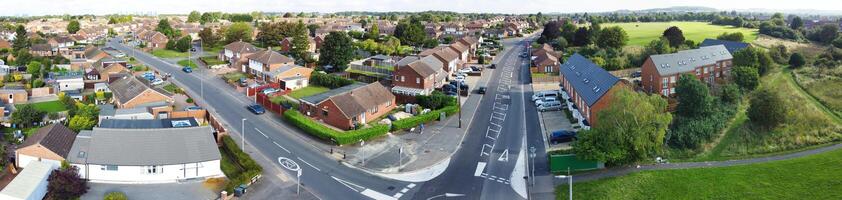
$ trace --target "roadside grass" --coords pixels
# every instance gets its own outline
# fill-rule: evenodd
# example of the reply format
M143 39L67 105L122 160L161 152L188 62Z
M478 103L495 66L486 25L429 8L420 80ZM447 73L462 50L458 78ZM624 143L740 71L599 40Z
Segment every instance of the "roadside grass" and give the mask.
M214 47L204 46L204 48L203 48L205 52L210 52L215 54L221 52L224 47L225 46L220 46Z
M189 67L193 69L195 69L197 68L197 64L191 60L181 60L176 63L181 66L185 66Z
M842 166L842 150L835 150L829 152L788 160L756 164L714 168L706 168L684 169L636 172L629 175L573 184L574 194L574 199L842 199L842 193L837 192L842 190L842 173L837 172L838 166ZM556 199L567 199L568 186L564 184L556 187Z
M240 72L228 72L230 73L223 74L222 77L224 79L228 82L231 83L229 82L237 81L242 78L247 77L248 76L244 73Z
M306 87L295 90L289 93L288 95L293 98L298 99L309 96L325 92L331 90L328 88L319 86L311 85Z
M180 52L171 50L163 49L159 49L157 50L153 50L151 53L155 56L161 58L184 58L188 57L188 53L186 52Z
M174 84L170 83L164 86L163 87L164 90L173 94L179 93L181 92L181 88L180 88Z
M228 63L224 61L222 61L218 59L214 56L207 56L209 57L205 57L199 58L203 61L209 66L224 64Z
M37 110L49 113L54 113L63 111L67 110L64 104L57 100L55 101L49 101L45 102L31 103L32 106ZM23 105L26 105L24 104L17 104L16 107L19 108Z
M699 43L706 38L715 38L719 35L726 32L741 32L745 37L745 42L753 42L757 37L757 29L738 28L730 26L723 26L715 25L705 22L688 22L645 22L623 23L608 23L600 25L604 27L619 26L627 32L629 37L628 45L633 46L643 46L649 43L650 41L655 40L662 36L664 30L672 26L676 26L681 29L686 39Z

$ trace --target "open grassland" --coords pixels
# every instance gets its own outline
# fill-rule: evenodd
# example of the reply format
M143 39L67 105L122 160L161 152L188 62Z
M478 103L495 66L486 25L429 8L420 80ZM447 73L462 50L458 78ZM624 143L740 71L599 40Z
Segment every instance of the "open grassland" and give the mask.
M642 46L648 44L650 41L655 40L662 36L664 30L672 26L676 26L681 29L686 39L692 40L698 43L702 41L706 38L715 38L719 35L726 32L742 32L745 37L745 42L753 42L757 36L757 29L738 28L727 26L712 25L706 22L636 22L634 23L610 23L602 24L602 27L618 26L624 29L628 34L629 38L628 45L637 46Z
M819 69L812 67L805 67L802 69L794 70L794 75L795 79L800 86L838 116L842 116L842 67L837 67L834 69Z
M756 164L716 168L703 168L639 172L624 176L574 184L574 199L842 199L842 173L838 173L838 166L842 166L842 150L833 151L795 159ZM556 189L556 199L567 199L568 185L558 185Z

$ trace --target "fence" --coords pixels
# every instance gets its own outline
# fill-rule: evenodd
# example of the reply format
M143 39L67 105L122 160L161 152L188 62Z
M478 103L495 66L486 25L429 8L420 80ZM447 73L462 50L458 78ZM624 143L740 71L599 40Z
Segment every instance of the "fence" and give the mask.
M556 76L535 77L532 77L532 82L535 83L549 83L556 82L554 83L560 82L560 77L556 75Z
M280 88L280 84L278 83L268 83L270 84L265 84L260 86L254 87L249 87L246 92L247 96L254 96L255 94L260 92L267 88Z
M387 69L364 65L355 65L353 64L348 66L350 69L365 72L374 73L379 74L385 76L390 76L392 75L392 71Z
M550 171L554 173L566 172L566 170L577 171L600 169L604 168L604 163L599 162L595 161L590 161L578 159L575 154L567 154L565 155L550 155Z
M266 95L262 93L258 93L255 98L256 98L256 102L261 105L267 110L278 114L282 114L284 109L283 106L279 103L275 103L271 102L271 96ZM274 96L283 95L289 92L286 90L273 94Z

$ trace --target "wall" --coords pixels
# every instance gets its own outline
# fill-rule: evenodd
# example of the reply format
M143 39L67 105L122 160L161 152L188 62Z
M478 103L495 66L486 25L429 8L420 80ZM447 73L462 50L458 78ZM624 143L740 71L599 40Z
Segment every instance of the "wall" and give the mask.
M147 103L165 101L172 101L172 99L164 96L158 93L151 90L151 89L147 89L149 90L145 91L131 100L121 105L117 104L119 108L132 108L138 105Z
M55 165L56 166L61 166L61 161L66 160L58 155L38 145L21 148L15 151L16 157L17 157L16 164L20 169L27 165L31 161L36 161L40 160L46 163Z
M90 179L91 182L106 182L129 183L167 183L188 178L205 178L220 177L224 175L220 168L220 160L214 160L198 163L191 163L159 166L163 169L161 173L157 174L146 174L146 166L118 166L116 171L105 171L103 165L93 164L83 164L75 163L72 165L80 168L80 176ZM185 177L185 168L188 174Z
M31 97L39 97L51 95L51 87L42 87L40 88L32 88L31 91Z

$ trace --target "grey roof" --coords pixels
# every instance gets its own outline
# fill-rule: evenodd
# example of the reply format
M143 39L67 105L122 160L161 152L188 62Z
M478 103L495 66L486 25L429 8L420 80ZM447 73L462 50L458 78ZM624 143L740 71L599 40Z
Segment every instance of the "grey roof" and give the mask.
M331 97L332 96L338 95L355 89L361 87L366 86L366 84L357 82L354 83L349 85L334 89L330 90L326 92L302 98L299 100L312 104L317 104Z
M21 173L15 176L13 180L0 191L0 199L40 199L44 197L40 192L42 188L46 188L46 185L41 185L46 182L49 176L53 170L55 166L39 161L34 161L29 163Z
M280 67L278 69L267 72L270 76L276 76L282 73L300 66L298 66L293 64L289 64L287 65L283 65Z
M118 115L129 115L133 114L150 113L147 108L148 107L134 107L132 108L126 108L116 109L115 112L115 116Z
M411 63L420 59L420 57L418 56L407 56L403 58L396 63L395 66L405 66Z
M701 47L697 49L686 50L671 54L650 55L650 57L657 70L660 75L671 75L681 73L690 72L701 66L712 65L719 61L728 60L733 58L724 45L715 45L713 46Z
M282 63L286 63L295 62L292 59L277 52L270 50L262 50L248 56L247 58L257 61L264 64L269 65Z
M67 161L71 163L85 163L90 145L91 138L92 132L91 130L82 130L77 135L74 141L71 149L67 157Z
M560 76L564 77L571 85L574 90L584 99L588 106L591 106L595 103L612 87L619 81L619 79L591 61L577 53L569 58L564 64L560 66Z
M99 126L99 127L104 128L137 129L143 129L166 128L176 128L195 127L200 125L194 118L187 117L185 118L179 118L157 119L103 119ZM173 126L176 125L172 122L181 123L187 122L182 126Z
M393 59L389 56L384 55L380 54L370 57L370 59L385 60L389 60Z
M213 129L209 126L200 126L187 128L169 129L165 128L159 129L128 129L94 128L92 133L88 150L86 163L95 164L127 166L170 165L188 163L195 163L216 160L221 158L213 136Z
M108 85L113 94L119 101L124 103L134 98L142 93L148 89L151 89L157 92L169 97L170 95L169 93L161 89L153 88L148 85L146 81L143 81L133 76L124 76L124 77L114 81Z
M724 45L727 50L732 54L735 52L748 47L750 46L750 44L741 42L723 40L711 39L708 38L703 41L699 46L705 47L707 46Z
M102 105L97 105L97 106L99 109L99 115L102 116L113 116L117 113L116 112L114 105L110 104L104 104Z

